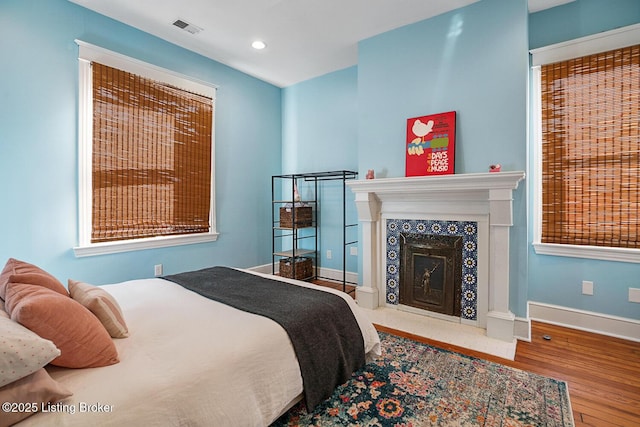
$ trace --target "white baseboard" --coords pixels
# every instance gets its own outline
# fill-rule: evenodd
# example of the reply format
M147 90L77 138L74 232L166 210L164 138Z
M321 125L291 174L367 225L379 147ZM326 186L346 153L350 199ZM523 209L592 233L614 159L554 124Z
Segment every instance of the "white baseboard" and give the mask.
M343 274L342 270L331 269L327 268L320 267L320 270L317 272L318 276L331 280L336 281L341 283L343 279ZM353 272L346 272L345 280L349 283L354 284L358 284L358 274Z
M575 309L561 306L529 301L528 304L528 319L567 327L633 341L640 342L640 321L632 319ZM524 324L528 320L523 318L516 327L520 328L524 328ZM522 333L524 329L517 331ZM519 333L516 334L520 340ZM530 339L530 331L528 334Z

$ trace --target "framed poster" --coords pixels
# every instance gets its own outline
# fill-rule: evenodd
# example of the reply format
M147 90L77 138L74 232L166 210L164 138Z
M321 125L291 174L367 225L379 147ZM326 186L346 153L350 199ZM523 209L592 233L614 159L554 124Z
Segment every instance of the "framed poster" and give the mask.
M446 175L445 174L454 174L455 145L456 111L441 113L407 119L406 154L406 176Z

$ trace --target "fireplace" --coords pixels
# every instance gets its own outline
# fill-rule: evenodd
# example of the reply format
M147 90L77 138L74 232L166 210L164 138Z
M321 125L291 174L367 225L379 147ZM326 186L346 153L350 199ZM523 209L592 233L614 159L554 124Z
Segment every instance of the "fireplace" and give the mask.
M403 233L410 235L435 235L461 238L462 275L460 281L460 301L460 312L448 317L458 322L486 329L487 336L508 341L513 341L515 317L509 308L509 244L512 221L512 202L513 192L524 177L524 172L500 172L418 177L388 178L352 181L347 184L354 193L361 233L359 245L362 267L355 298L362 307L372 309L379 307L402 308L400 288L402 288L400 243ZM431 251L422 261L429 270L433 267L432 262L439 254ZM419 309L428 314L430 309Z
M440 219L428 219L390 218L385 220L385 227L383 239L386 243L383 249L385 256L384 274L382 278L386 284L384 288L385 296L385 304L395 306L403 310L407 307L457 317L466 322L477 323L478 303L478 223L473 221L463 221ZM401 248L407 236L411 236L410 246L416 248L411 251L424 251L428 254L444 256L456 256L453 262L457 265L450 272L449 278L454 277L453 285L455 294L453 304L460 303L460 310L453 310L453 315L446 311L423 305L406 304L402 296L403 282L407 276L403 275L403 258L408 253ZM450 244L456 248L453 252L444 248ZM437 268L434 273L441 271Z
M459 236L449 236L400 233L400 277L399 302L403 305L451 316L460 317L461 309L462 258L461 253L463 238Z

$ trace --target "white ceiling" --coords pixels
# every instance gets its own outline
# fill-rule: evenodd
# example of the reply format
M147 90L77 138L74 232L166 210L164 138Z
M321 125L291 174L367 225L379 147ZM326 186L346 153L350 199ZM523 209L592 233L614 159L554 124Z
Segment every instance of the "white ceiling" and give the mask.
M308 79L357 64L357 44L361 40L468 5L481 0L295 0L68 0L75 3L212 59L280 87L285 87ZM535 11L574 0L529 0L529 9ZM192 34L171 24L179 19L201 29L200 33ZM268 46L259 51L252 48L251 43L257 39L263 40Z

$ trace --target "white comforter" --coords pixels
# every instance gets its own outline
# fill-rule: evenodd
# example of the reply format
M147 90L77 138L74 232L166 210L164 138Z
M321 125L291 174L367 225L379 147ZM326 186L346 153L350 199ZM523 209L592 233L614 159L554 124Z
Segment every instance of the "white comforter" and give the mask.
M123 310L130 333L128 338L115 340L121 362L115 365L90 369L49 368L52 377L71 390L74 395L52 408L58 413L39 413L23 421L19 426L267 426L301 397L302 380L294 351L285 331L272 320L238 310L200 296L166 280L154 278L109 285L103 287L116 298ZM295 284L326 290L344 298L353 310L363 335L368 362L380 354L380 342L374 327L360 312L352 298L340 292L293 280L281 279Z

